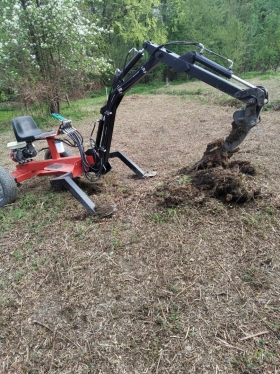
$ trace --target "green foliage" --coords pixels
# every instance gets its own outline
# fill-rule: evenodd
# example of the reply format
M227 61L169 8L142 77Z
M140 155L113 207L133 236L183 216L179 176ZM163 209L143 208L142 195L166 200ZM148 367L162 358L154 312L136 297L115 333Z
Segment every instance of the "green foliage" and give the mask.
M22 101L26 108L35 103L43 108L51 106L51 110L59 112L62 96L66 93L77 98L84 94L84 86L87 81L93 82L97 81L108 86L112 76L112 67L122 69L128 51L134 47L141 50L143 41L152 40L159 44L174 40L182 40L200 42L206 47L234 61L233 71L238 74L250 71L276 71L280 61L280 4L278 0L229 1L221 0L157 0L153 1L123 0L116 2L112 0L62 0L58 2L54 0L0 0L0 102L6 101L10 95ZM146 82L153 80L162 80L167 77L171 80L181 78L182 74L177 72L162 64L145 78ZM228 67L228 63L205 51L205 55ZM181 54L188 51L186 47L172 46L172 50Z
M0 102L3 102L7 100L7 95L2 91L0 91Z
M182 40L200 42L206 47L215 51L239 63L246 50L246 29L244 25L234 13L233 9L234 4L223 1L211 0L207 1L175 0L165 5L165 17L168 24L168 40Z
M276 0L262 1L264 0L242 1L229 1L211 0L207 1L199 0L195 2L191 0L178 0L168 1L162 1L162 7L161 11L168 31L168 40L184 40L200 42L210 49L234 61L234 72L253 70L265 71L269 69L275 69L279 66L280 56L280 3Z
M160 5L160 0L156 0L152 3L148 0L119 0L116 7L116 2L112 0L103 1L95 0L92 3L92 11L99 20L98 25L112 31L106 35L106 42L101 48L106 55L111 60L114 67L121 68L125 57L128 51L133 47L142 48L142 43L147 40L154 40L160 43L166 41L166 29L159 11Z
M1 0L2 20L0 24L0 73L2 72L1 82L16 89L26 102L43 102L54 103L59 102L61 93L79 88L83 83L84 75L89 71L96 76L104 73L109 66L104 57L99 53L99 49L105 29L97 26L92 20L85 16L79 0L49 1L31 1Z

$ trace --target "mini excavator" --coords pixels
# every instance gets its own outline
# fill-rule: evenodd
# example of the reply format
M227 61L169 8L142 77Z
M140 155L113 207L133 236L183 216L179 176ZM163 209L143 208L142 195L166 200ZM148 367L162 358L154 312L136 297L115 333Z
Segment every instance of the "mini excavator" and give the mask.
M0 207L13 203L17 196L17 185L28 179L38 176L55 176L50 182L55 189L67 188L91 215L96 214L96 206L75 182L75 178L84 175L89 182L93 183L112 169L110 159L117 157L122 161L140 178L151 176L155 173L146 173L121 151L110 151L117 109L122 99L127 91L160 63L163 63L179 72L183 72L239 100L244 103L244 109L238 110L233 114L232 130L220 146L220 151L224 153L233 153L243 141L250 130L260 122L260 114L263 107L268 101L268 93L265 87L253 85L233 74L232 67L232 61L206 48L200 43L179 41L158 45L147 40L140 51L133 47L128 53L122 70L116 69L111 89L106 104L100 110L101 118L95 122L90 137L90 149L84 150L83 137L73 125L71 120L65 119L61 115L53 113L53 117L59 120L60 124L57 131L41 131L31 116L18 116L11 121L16 140L8 143L11 159L17 163L15 172L10 173L4 168L0 166ZM37 154L34 143L43 140L47 142L45 150L44 160L34 160ZM182 45L197 50L187 52L180 55L168 49L169 45ZM80 154L75 156L65 145L78 148ZM139 61L144 57L146 51L149 58L141 65ZM95 139L92 137L97 126ZM205 54L214 56L212 60ZM220 64L217 60L226 62ZM60 135L66 135L63 139Z

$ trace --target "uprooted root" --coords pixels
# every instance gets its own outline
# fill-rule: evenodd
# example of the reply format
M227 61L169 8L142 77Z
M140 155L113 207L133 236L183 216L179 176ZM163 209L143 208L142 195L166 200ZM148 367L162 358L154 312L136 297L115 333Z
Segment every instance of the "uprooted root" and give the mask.
M158 188L157 193L164 205L169 207L176 206L190 202L199 203L203 202L209 198L215 198L225 202L243 203L253 200L260 195L260 190L254 186L252 177L256 174L255 168L247 161L236 161L228 162L232 155L220 150L224 139L218 139L208 145L202 159L191 168L185 168L179 171L179 175Z
M229 159L233 154L233 152L225 152L222 148L222 144L224 143L224 139L223 138L219 138L208 144L206 150L203 155L202 159L189 168L186 168L184 171L188 173L193 171L194 170L198 170L209 169L214 167L221 166L224 168L228 168Z

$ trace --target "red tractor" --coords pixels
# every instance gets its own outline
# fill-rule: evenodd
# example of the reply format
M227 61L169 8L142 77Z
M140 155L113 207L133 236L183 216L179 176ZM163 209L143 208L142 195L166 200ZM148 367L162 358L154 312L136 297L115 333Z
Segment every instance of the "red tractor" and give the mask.
M100 109L101 118L96 122L90 135L90 148L85 151L83 145L83 136L72 126L72 121L68 120L57 114L51 114L61 122L57 131L41 131L30 116L17 117L12 120L12 124L16 141L7 144L10 151L11 159L17 163L15 172L10 173L4 168L0 166L0 207L13 203L17 196L17 185L32 177L55 175L50 184L57 188L63 187L68 189L90 214L96 214L95 205L79 187L72 178L84 175L90 183L94 183L103 175L111 170L110 158L118 157L139 177L153 176L155 173L146 173L123 153L119 151L110 152L110 150L117 108L125 94L131 87L139 81L160 62L200 80L241 101L245 104L245 109L235 111L233 116L232 131L221 146L221 152L234 152L254 126L259 123L262 108L268 101L268 92L263 86L254 86L233 74L232 69L232 61L217 54L205 48L202 44L182 41L157 45L151 42L144 42L142 50L131 49L128 55L134 51L134 55L122 70L116 69L110 93L106 105ZM199 52L193 51L179 55L166 48L170 44L192 46L200 48ZM33 143L43 140L47 142L44 159L40 161L35 160L37 153ZM227 61L230 67L225 67L204 56L205 52ZM149 55L148 60L135 70L135 66L144 55L145 50ZM80 155L74 156L69 147L77 147ZM98 126L95 139L92 138L97 122ZM230 79L237 81L242 87L233 83ZM62 138L62 134L68 136Z

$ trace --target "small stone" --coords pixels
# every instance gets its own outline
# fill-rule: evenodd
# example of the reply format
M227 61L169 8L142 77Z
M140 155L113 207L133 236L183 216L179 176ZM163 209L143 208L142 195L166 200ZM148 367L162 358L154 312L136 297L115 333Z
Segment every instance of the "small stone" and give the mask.
M95 331L100 329L101 328L101 324L99 323L97 323L92 326L92 330L94 330Z

